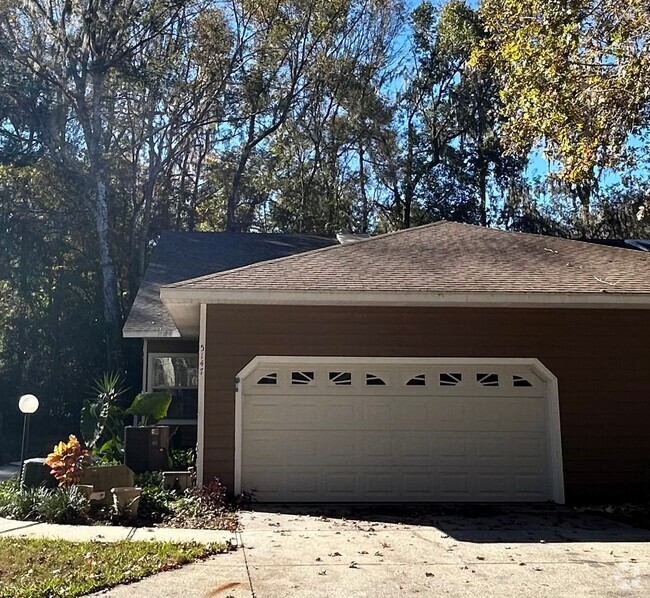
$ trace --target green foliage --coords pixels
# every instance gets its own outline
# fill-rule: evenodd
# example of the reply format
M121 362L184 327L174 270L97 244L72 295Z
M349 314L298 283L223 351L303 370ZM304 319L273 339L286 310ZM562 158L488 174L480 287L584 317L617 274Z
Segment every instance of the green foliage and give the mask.
M36 520L51 523L67 524L76 522L84 518L85 513L90 506L89 499L75 485L70 487L53 489L38 488L35 490L34 507L34 515Z
M542 144L547 157L560 163L561 169L555 174L562 180L573 185L592 184L597 169L621 166L626 156L625 145L629 136L648 124L650 100L647 91L650 84L650 55L648 44L650 17L645 0L630 0L623 5L616 0L580 0L572 2L548 2L544 0L483 0L480 10L481 19L490 35L475 56L475 62L487 61L494 66L502 84L503 113L509 117L504 131L506 143L518 151L529 151L531 143Z
M138 416L143 418L143 425L152 425L165 418L172 400L172 395L168 392L157 392L153 393L141 393L136 396L131 406L126 410L126 414Z
M163 477L162 472L154 471L156 472L146 472L138 473L134 474L134 483L136 487L146 488L147 487L162 487L163 481Z
M102 377L95 381L94 391L95 397L84 401L82 409L80 426L82 435L93 456L107 460L121 460L123 453L123 446L124 410L119 407L117 403L120 397L126 392L121 374L116 373L104 373Z
M73 486L55 489L40 487L25 489L19 489L17 483L7 484L6 482L0 485L0 516L20 520L33 520L50 523L75 523L84 518L89 505L89 500L79 489Z
M174 510L174 504L178 497L175 492L166 490L157 485L150 485L142 488L142 493L140 499L138 510L138 517L151 523L159 523L172 514Z
M0 387L16 389L23 388L29 380L29 391L37 395L42 402L34 422L37 426L39 417L77 418L86 380L100 371L104 350L101 323L101 304L98 310L97 293L99 289L93 270L95 256L91 240L85 231L88 224L76 205L67 199L84 193L82 186L75 189L74 179L62 177L50 163L41 158L18 164L7 163L0 132L0 278ZM13 413L18 392L0 395L0 409L7 414Z
M171 463L170 467L176 471L182 471L186 470L190 467L195 467L196 463L196 450L193 448L189 449L172 449L170 455Z

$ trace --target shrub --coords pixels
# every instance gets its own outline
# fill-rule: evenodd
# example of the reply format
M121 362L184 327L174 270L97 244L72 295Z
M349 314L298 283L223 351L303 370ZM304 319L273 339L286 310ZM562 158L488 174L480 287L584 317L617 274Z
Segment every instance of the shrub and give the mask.
M35 520L50 523L72 523L82 518L89 506L89 499L76 487L50 489L43 487L20 489L17 484L10 485L5 482L0 487L0 516L18 520Z
M119 400L128 391L124 386L122 376L117 373L104 373L102 377L94 381L93 398L84 401L81 413L80 427L83 439L90 450L94 458L103 458L113 461L121 462L123 455L123 445L124 411L118 404Z
M140 499L138 511L138 517L153 523L161 522L172 513L172 506L177 497L176 492L166 490L159 486L152 485L143 487Z
M75 486L65 488L50 489L42 488L35 489L35 499L33 503L33 509L36 520L52 523L72 523L84 517L90 503L88 497Z
M194 467L196 462L196 453L195 449L172 449L170 457L171 461L171 468L176 471L182 471L186 470L190 467Z
M207 485L187 490L184 495L172 503L172 513L167 521L171 525L175 527L192 527L203 528L232 529L236 528L236 515L228 501L226 489L216 477Z
M27 490L21 490L17 480L9 480L0 484L0 516L21 520L25 520L32 517L34 510L34 506L35 494L33 489Z
M61 442L54 446L53 452L49 454L46 460L46 464L51 467L51 473L57 480L61 487L69 486L78 482L78 472L83 466L83 465L91 460L87 450L82 449L81 445L74 435L70 435L67 443Z
M149 472L136 473L134 476L134 485L143 488L155 486L162 487L163 481L163 477L162 472L153 471Z

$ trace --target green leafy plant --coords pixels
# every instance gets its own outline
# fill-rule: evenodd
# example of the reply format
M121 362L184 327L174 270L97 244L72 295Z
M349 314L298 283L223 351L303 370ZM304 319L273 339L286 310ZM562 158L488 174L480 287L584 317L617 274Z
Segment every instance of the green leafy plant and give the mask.
M87 498L76 486L64 487L54 489L42 487L20 489L17 482L11 481L0 484L0 516L18 520L35 520L50 523L73 523L84 519L89 503Z
M83 439L94 456L107 459L111 461L121 461L123 453L123 432L125 411L117 405L119 398L128 390L124 387L122 376L117 373L104 373L102 377L95 380L93 389L94 397L84 401L81 412L80 426Z
M170 454L171 466L172 469L177 471L186 470L190 467L194 467L196 462L196 450L192 448L187 449L172 449Z
M40 487L35 489L35 494L33 502L33 514L38 521L66 524L73 523L85 518L85 514L90 505L88 497L80 490L75 486L52 489L48 489Z
M32 489L22 491L17 480L11 479L0 484L0 516L15 519L22 520L29 519L32 515L34 511L34 503L35 497Z
M62 441L55 445L53 450L48 456L45 462L51 469L51 473L58 482L60 487L63 487L78 483L78 473L83 466L91 461L88 450L82 448L75 435L70 435L67 443Z
M172 395L168 392L156 392L154 393L141 393L136 396L131 406L126 411L127 414L142 417L142 425L152 425L165 418L172 400Z
M161 486L147 486L142 489L138 511L138 517L152 523L159 523L172 514L174 501L178 498L175 492L163 489Z

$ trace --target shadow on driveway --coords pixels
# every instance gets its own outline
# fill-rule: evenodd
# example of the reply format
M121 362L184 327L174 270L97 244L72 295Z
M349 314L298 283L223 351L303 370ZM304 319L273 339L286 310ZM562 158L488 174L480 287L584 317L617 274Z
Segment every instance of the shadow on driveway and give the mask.
M650 542L650 531L614 521L600 515L568 507L549 504L394 504L256 504L252 504L252 511L260 513L271 513L311 517L327 523L339 520L362 528L407 526L436 529L458 541L479 543L600 542Z

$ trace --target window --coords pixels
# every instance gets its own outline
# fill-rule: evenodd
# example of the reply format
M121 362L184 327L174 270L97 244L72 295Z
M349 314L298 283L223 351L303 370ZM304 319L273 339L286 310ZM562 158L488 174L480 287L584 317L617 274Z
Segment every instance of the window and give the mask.
M406 386L425 386L426 384L426 375L424 374L421 374L414 376L411 378L406 382Z
M440 373L439 380L440 386L456 386L462 382L462 373L444 373Z
M352 379L351 372L347 371L329 371L329 380L331 384L336 385L350 386L352 383Z
M378 386L380 385L385 387L386 383L381 377L371 373L366 373L365 380L366 385Z
M197 365L198 359L198 355L158 355L152 357L152 389L191 388L198 388L198 369Z
M273 372L265 375L258 379L257 384L260 385L277 385L278 381L278 376L277 372Z
M172 400L167 415L167 420L188 420L192 425L197 418L198 408L198 354L184 354L149 354L148 383L147 392L168 391L172 394Z
M532 387L533 385L530 381L525 378L522 377L517 375L513 375L512 377L513 381L513 386L516 387Z
M291 385L313 385L315 381L315 375L313 371L293 371L291 374Z
M499 378L498 374L492 373L477 373L476 378L477 382L483 386L490 387L495 387L499 386Z

